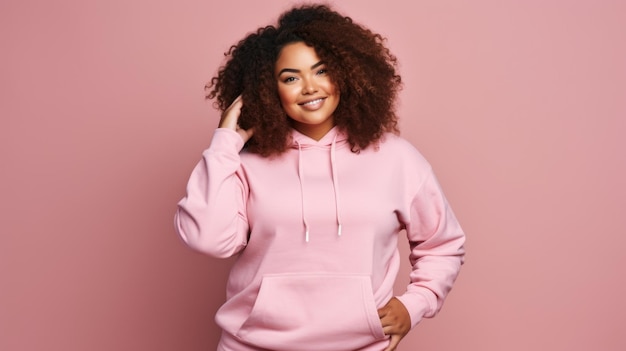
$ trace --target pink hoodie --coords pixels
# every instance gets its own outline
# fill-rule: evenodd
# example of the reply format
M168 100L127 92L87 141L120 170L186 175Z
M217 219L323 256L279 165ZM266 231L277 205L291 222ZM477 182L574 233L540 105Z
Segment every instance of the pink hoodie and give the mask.
M345 135L336 126L318 142L293 130L293 146L280 156L269 158L242 151L243 140L231 129L217 129L211 143L189 179L186 197L179 202L175 220L177 231L189 246L215 257L239 256L231 271L227 287L227 300L217 313L216 320L224 331L219 350L383 350L389 341L382 329L377 310L389 301L400 262L397 246L398 234L405 229L411 246L410 260L413 268L406 292L397 297L409 311L413 327L424 317L433 317L440 308L456 277L463 261L465 236L446 200L428 163L412 145L398 136L387 134L377 147L372 146L358 153L351 152Z

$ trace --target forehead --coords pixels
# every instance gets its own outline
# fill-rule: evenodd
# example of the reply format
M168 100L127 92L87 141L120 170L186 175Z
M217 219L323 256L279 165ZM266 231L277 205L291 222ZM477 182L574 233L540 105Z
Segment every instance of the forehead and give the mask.
M300 69L309 68L319 62L320 60L314 48L309 46L302 42L295 42L297 43L286 44L281 50L279 54L275 65L277 70L285 68L291 68Z

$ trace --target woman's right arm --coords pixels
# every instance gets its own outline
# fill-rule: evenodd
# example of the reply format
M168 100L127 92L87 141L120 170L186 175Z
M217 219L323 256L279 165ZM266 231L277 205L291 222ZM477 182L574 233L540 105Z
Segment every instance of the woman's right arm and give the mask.
M191 247L202 252L215 257L229 257L240 251L246 246L249 228L246 213L247 185L239 171L241 163L239 153L245 143L252 135L252 130L243 130L238 128L237 121L241 111L242 101L239 97L223 114L220 123L220 127L215 132L209 148L203 152L203 157L194 169L187 184L187 195L178 203L178 207L175 217L175 227L182 239Z

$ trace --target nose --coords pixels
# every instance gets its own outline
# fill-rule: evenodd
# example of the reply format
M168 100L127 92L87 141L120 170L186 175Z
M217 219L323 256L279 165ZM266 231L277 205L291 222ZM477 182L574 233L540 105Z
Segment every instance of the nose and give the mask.
M317 85L314 79L310 78L305 78L301 81L303 82L302 93L304 95L308 95L316 93L318 90Z

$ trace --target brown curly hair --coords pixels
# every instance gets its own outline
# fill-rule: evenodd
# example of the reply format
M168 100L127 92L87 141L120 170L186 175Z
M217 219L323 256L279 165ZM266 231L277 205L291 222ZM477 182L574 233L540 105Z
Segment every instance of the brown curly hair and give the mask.
M297 42L303 42L314 49L327 68L331 79L340 93L340 101L333 115L335 124L347 134L352 150L356 152L378 141L386 131L398 133L398 120L395 110L395 99L401 87L401 77L396 73L397 59L385 46L383 37L356 23L350 18L333 11L328 5L316 4L297 7L283 13L279 18L277 26L265 26L249 34L226 52L226 62L206 86L209 91L207 99L216 99L214 105L221 111L225 111L238 95L242 95L244 103L238 125L245 129L255 127L254 135L247 143L247 150L266 156L281 154L288 146L288 138L291 128L291 120L282 109L278 94L274 67L281 50L285 45Z

